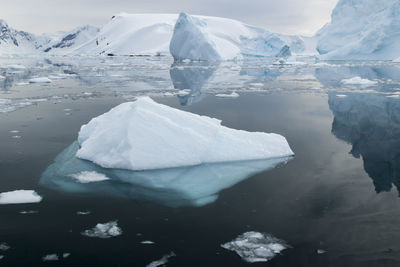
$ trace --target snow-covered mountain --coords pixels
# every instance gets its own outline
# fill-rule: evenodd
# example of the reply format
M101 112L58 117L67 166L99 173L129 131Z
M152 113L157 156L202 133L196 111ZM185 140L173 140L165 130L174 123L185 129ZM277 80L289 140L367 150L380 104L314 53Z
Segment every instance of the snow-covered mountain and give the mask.
M400 46L398 45L400 41L400 1L396 0L340 0L332 13L331 22L323 27L315 37L319 39L317 49L324 59L361 59L384 60L392 60L400 57Z
M8 26L8 25L4 20L0 20L0 54L32 54L49 53L66 54L74 50L86 42L98 33L99 29L89 25L77 28L69 32L59 32L52 34L44 34L40 36L25 32L16 30Z
M82 54L97 55L101 54L110 55L157 55L170 54L170 47L173 55L177 55L176 51L180 49L177 45L182 45L191 50L191 53L199 53L194 51L196 49L203 50L207 48L207 43L212 42L218 39L219 48L219 53L239 53L261 56L274 56L279 53L282 48L287 44L295 53L305 48L302 38L275 34L265 30L244 24L238 21L222 18L203 16L190 16L184 13L180 15L176 14L130 14L122 13L112 17L111 21L103 27L97 36L73 52L77 54ZM203 25L207 25L207 27L203 27L201 36L195 34L189 35L194 32L188 31L188 21L184 18L191 18ZM191 59L210 59L203 57L196 57L192 58L182 54L177 58L182 59L188 58ZM221 57L215 54L214 60L232 58L225 55ZM178 20L179 25L185 25L183 32L176 25ZM170 45L173 35L175 36L174 43ZM211 38L204 38L204 36L214 36ZM194 25L195 28L200 25ZM194 27L190 28L195 31ZM175 39L179 36L180 39ZM199 38L202 38L201 43Z

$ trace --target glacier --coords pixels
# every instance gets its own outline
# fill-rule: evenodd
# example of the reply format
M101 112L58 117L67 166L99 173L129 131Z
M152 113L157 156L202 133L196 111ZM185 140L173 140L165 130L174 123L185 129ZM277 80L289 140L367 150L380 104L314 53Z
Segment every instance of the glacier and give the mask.
M80 159L75 156L79 148L78 142L74 142L60 154L41 176L40 184L54 190L75 194L108 196L154 202L170 207L193 206L203 206L217 200L219 192L232 186L258 173L269 170L292 159L292 157L286 157L258 160L204 164L193 166L140 171L135 171L119 169L104 168L89 161ZM70 175L83 172L94 172L108 178L107 180L89 183L84 183L71 179ZM174 150L169 152L173 154Z
M400 49L398 45L400 38L400 4L399 0L340 0L331 15L331 22L326 25L314 36L318 40L317 49L320 54L322 59L349 60L393 60L400 57Z
M131 170L143 170L198 165L204 163L210 163L274 158L292 156L293 153L284 137L280 135L257 132L250 133L245 131L232 129L221 125L220 120L183 111L157 103L148 97L142 97L133 102L123 103L106 113L94 118L87 124L82 126L80 130L78 140L80 147L75 156L79 158L91 161L105 168L115 168Z

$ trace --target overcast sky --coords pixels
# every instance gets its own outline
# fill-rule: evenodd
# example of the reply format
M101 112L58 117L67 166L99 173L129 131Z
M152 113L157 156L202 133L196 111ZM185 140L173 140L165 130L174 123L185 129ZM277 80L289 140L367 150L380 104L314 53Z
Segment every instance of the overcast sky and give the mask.
M120 12L135 13L177 13L182 11L192 14L218 16L236 19L252 25L260 26L275 32L291 34L298 34L311 35L322 26L329 21L331 12L338 0L196 0L76 0L0 0L0 18L6 20L10 26L17 29L39 34L46 32L52 32L60 30L70 30L76 27L86 24L101 26L108 22L112 15Z

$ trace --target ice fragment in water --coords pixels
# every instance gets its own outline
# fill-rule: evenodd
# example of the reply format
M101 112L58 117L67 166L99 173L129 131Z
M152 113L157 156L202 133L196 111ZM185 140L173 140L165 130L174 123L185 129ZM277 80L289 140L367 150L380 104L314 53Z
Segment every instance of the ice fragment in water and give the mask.
M118 236L122 234L122 232L121 228L117 226L117 221L111 221L111 222L100 224L102 223L98 223L94 228L86 230L81 233L82 235L90 237L103 238L109 238Z

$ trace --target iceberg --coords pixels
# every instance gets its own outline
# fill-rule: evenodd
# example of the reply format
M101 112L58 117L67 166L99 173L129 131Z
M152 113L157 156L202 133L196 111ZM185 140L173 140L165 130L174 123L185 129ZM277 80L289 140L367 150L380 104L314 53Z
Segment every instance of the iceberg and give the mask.
M245 261L250 263L259 262L267 262L273 258L282 251L290 247L286 242L275 237L271 235L252 231L253 232L247 232L241 235L234 240L230 242L221 245L221 247L235 252Z
M193 166L142 171L104 168L89 161L80 159L75 156L79 146L78 142L75 142L59 154L54 163L47 168L40 179L40 184L52 189L69 193L135 199L135 200L155 202L170 207L193 206L203 206L213 202L218 198L218 194L221 190L226 189L256 174L273 168L280 164L284 164L292 158L290 157L274 158L261 160L228 162L220 163L204 164ZM101 182L89 183L82 183L70 178L70 173L79 173L83 171L101 173L110 179Z
M197 61L198 60L212 61L231 60L240 60L245 56L260 57L281 55L286 56L291 55L290 48L292 44L298 51L304 49L304 43L300 37L286 36L272 33L263 29L248 25L235 20L215 17L193 16L181 12L175 26L169 48L172 55L176 61L189 60Z
M315 37L318 40L317 49L323 59L347 60L351 59L364 60L392 60L400 57L400 49L397 47L400 40L400 33L398 30L400 27L400 2L397 0L340 0L332 13L331 22L326 25L319 31Z
M94 227L91 229L86 230L81 233L83 235L89 237L102 238L104 239L114 237L121 235L122 235L122 231L120 227L118 227L117 222L118 221L109 221L111 222L103 223L99 223Z
M32 203L37 203L41 201L42 197L38 195L35 191L31 190L17 190L13 191L0 193L0 205L5 204L13 204Z
M245 131L232 129L221 125L221 121L216 119L187 112L156 103L150 97L142 97L133 102L124 103L112 109L108 112L93 119L87 124L81 127L78 139L80 147L76 154L78 158L91 161L104 168L114 168L130 170L145 170L189 166L212 163L276 158L292 156L293 153L284 137L280 135L257 132L250 133Z

